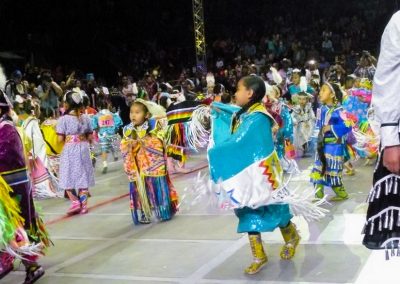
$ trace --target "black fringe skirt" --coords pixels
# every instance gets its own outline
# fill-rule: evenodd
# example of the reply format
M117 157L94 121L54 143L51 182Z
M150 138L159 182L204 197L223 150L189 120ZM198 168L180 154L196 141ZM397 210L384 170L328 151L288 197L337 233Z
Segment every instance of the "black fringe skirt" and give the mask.
M392 173L383 166L383 150L378 158L378 162L373 175L373 186L367 200L369 206L368 207L366 222L363 231L364 236L363 245L372 250L386 249L386 257L389 258L389 254L392 256L400 256L400 176Z

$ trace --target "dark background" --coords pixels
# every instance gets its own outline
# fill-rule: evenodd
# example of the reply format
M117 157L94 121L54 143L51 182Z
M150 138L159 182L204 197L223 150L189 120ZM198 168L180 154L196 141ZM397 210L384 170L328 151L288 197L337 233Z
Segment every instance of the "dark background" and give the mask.
M24 60L1 60L6 69L21 68L28 60L41 67L54 68L61 65L68 69L79 68L88 72L93 72L108 77L118 71L128 72L132 65L145 54L149 54L161 48L181 61L182 65L193 64L194 56L192 10L192 0L113 0L86 0L52 1L38 0L32 1L0 0L0 16L1 30L0 51L12 51L24 57ZM206 31L208 47L217 39L230 37L240 40L245 40L247 31L251 30L259 36L276 32L272 19L281 15L293 29L306 26L310 31L321 17L334 24L336 18L344 15L351 16L357 15L368 22L372 27L367 32L370 42L368 47L372 50L378 50L380 36L386 23L398 6L397 1L387 0L336 0L332 1L302 0L273 1L267 0L204 0Z

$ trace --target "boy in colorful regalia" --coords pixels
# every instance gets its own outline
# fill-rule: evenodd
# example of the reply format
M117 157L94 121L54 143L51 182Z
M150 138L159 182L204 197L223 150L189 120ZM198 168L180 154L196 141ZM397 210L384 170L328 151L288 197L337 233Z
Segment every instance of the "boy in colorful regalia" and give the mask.
M330 200L337 201L348 199L348 194L345 189L342 180L345 144L344 138L352 129L351 124L348 120L341 104L343 96L342 91L338 84L326 82L322 87L320 93L320 99L322 106L317 113L317 121L316 126L319 130L318 143L314 166L311 175L311 181L314 185L315 189L315 197L321 200L324 196L324 186L331 187L336 195Z

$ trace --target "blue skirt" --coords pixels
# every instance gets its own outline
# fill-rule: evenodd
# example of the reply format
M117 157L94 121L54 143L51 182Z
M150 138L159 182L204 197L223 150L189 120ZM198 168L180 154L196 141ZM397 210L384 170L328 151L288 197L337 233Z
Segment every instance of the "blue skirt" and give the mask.
M311 174L311 183L332 187L339 187L343 185L342 179L343 165L345 152L344 149L345 148L343 144L324 144L324 151L326 159L327 164L325 173L322 175L322 165L317 152L315 158L315 162Z
M248 207L246 207L239 209L235 209L235 215L239 218L239 222L237 231L238 233L255 232L270 232L274 231L278 227L286 227L293 216L290 212L289 205L287 204L272 204L274 205L263 206L256 209L252 209Z

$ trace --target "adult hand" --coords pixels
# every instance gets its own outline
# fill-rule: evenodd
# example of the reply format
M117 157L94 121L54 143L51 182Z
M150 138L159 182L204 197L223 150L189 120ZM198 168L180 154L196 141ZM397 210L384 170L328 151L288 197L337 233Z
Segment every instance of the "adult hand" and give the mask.
M395 145L397 146L388 147L384 149L383 160L383 165L391 172L396 174L400 174L400 145Z

